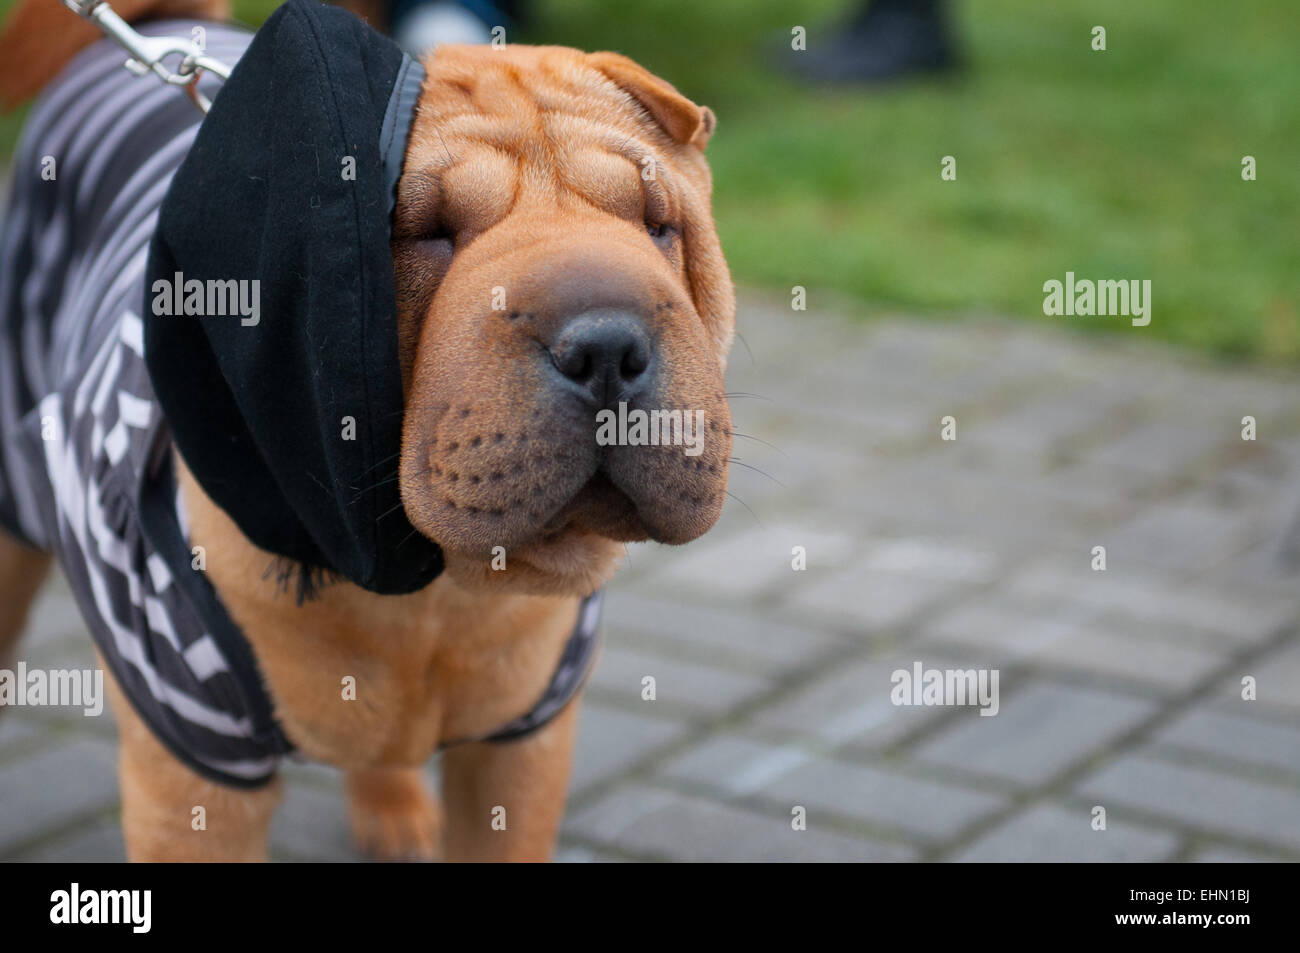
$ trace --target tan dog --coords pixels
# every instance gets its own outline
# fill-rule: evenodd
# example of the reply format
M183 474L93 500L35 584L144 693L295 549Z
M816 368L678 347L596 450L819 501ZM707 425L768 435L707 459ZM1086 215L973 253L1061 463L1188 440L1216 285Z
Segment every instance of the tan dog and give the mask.
M722 378L734 320L734 295L710 213L711 178L702 151L715 125L712 114L623 56L559 47L442 47L431 59L399 189L392 244L398 299L405 411L399 473L402 503L412 524L444 548L448 570L424 590L405 596L378 596L344 581L300 605L265 575L273 556L255 548L179 464L193 543L207 548L209 578L257 656L285 732L305 755L344 768L357 843L382 858L544 860L554 845L568 780L577 704L524 741L450 747L443 762L446 825L422 768L441 742L484 735L529 708L545 686L574 621L579 600L611 576L626 540L684 543L707 531L721 514L732 437ZM123 823L130 857L139 860L262 860L277 787L245 791L208 782L172 758L116 690L110 696L120 726ZM655 406L703 409L708 434L698 457L664 446L592 447L592 419L580 397L595 384L590 364L613 355L623 377L645 388ZM39 89L92 34L52 0L28 0L18 7L0 44L0 95L11 103ZM50 558L0 537L0 653L12 647ZM168 15L220 17L219 3L130 1L114 5L127 19ZM337 685L348 674L367 684L366 706L340 704ZM594 308L613 316L594 329L574 322ZM206 805L207 831L191 831L191 809ZM489 568L496 544L510 553L505 572ZM491 829L496 806L507 808L507 830ZM505 289L507 310L490 309L493 289ZM31 36L56 36L60 44L31 44Z

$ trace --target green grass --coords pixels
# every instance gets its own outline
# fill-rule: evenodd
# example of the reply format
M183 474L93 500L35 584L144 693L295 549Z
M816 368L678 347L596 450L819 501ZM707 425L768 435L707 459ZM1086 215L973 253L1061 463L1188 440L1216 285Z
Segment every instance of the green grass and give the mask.
M719 113L719 128L708 150L715 171L716 207L724 245L738 281L784 288L797 284L849 293L874 305L934 312L986 310L1113 329L1130 327L1117 318L1044 318L1042 282L1072 269L1079 277L1139 277L1153 281L1153 319L1146 332L1219 354L1300 358L1300 106L1300 58L1294 51L1294 0L1225 5L1201 0L1109 0L1084 5L1026 0L976 0L953 3L972 68L960 84L923 83L874 92L809 90L768 69L765 44L801 22L815 45L841 5L822 4L795 19L781 0L666 0L651 5L557 0L546 5L545 34L585 48L612 47L640 60ZM1243 183L1239 166L1245 153L1257 157L1259 179ZM1107 52L1092 52L1089 32L1096 23L1107 27ZM957 181L940 181L940 159L957 157Z
M1252 0L1234 5L1205 0L1096 0L1087 4L1016 0L969 0L953 3L971 69L959 83L922 82L878 91L809 89L771 69L771 49L796 22L807 27L811 46L825 39L842 3L791 4L780 0L658 0L650 4L609 0L546 0L523 40L623 51L717 112L720 126L708 150L715 172L715 203L723 243L738 283L788 290L794 284L827 290L854 296L869 306L935 313L990 311L1050 322L1154 335L1218 355L1300 361L1300 58L1294 50L1295 0ZM1153 283L1152 324L1139 332L1121 318L1044 318L1042 283L1069 270L1080 277L1149 278ZM235 0L240 18L256 23L275 3ZM1095 23L1107 27L1108 51L1092 52L1089 32ZM1242 182L1239 163L1247 153L1258 161L1258 181ZM940 181L940 158L957 157L957 181Z

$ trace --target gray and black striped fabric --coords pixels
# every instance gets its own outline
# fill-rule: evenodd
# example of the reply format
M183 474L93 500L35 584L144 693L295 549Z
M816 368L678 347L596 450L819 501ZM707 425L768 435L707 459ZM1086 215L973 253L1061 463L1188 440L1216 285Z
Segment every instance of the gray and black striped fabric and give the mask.
M245 641L220 606L202 573L192 570L170 467L169 441L143 362L144 261L161 201L202 117L181 90L125 71L122 50L105 40L80 54L34 104L15 156L0 248L0 520L23 539L57 555L106 666L153 730L172 751L206 776L231 784L255 785L267 782L288 745L275 724ZM211 23L205 26L208 53L233 65L249 41L247 32ZM140 28L143 33L191 35L191 23L163 22ZM210 97L220 88L214 81L203 86Z
M252 788L270 781L280 757L293 750L276 721L248 644L193 561L173 474L170 434L157 406L142 355L145 258L161 201L202 117L182 91L125 71L121 49L103 41L81 53L35 103L14 158L11 187L0 234L0 526L30 544L57 555L105 664L158 739L196 772L221 783ZM587 599L551 684L535 708L486 740L510 740L534 730L556 714L581 686L595 653L600 594ZM208 53L233 67L252 35L233 27L204 23ZM161 22L138 27L141 33L191 36L192 22ZM215 97L221 84L204 82L204 91Z

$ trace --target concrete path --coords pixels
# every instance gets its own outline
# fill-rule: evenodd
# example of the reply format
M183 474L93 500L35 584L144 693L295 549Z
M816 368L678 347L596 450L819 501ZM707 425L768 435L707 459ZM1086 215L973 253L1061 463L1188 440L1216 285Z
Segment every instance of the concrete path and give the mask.
M1293 375L1215 368L1146 343L1139 328L1105 341L1052 327L994 321L846 323L824 308L794 314L772 299L745 299L729 385L736 418L736 457L776 479L737 466L731 504L715 532L684 549L635 546L607 601L607 647L583 708L580 747L560 860L1300 860L1300 577L1279 556L1284 530L1300 512L1300 389ZM60 709L13 709L0 718L0 859L120 860L112 721ZM332 770L295 764L273 833L273 854L283 860L351 860L337 774ZM998 671L998 714L986 718L971 706L894 706L892 672L922 668ZM23 653L30 666L89 666L89 640L59 581L45 591ZM1255 417L1259 439L1242 440L1242 417ZM955 417L956 440L941 439L941 418ZM807 569L792 569L793 547L804 547ZM1093 570L1095 546L1105 546L1106 571ZM655 700L642 699L645 677L655 679ZM1242 699L1245 678L1254 678L1255 700ZM1093 830L1097 807L1105 810L1105 830Z

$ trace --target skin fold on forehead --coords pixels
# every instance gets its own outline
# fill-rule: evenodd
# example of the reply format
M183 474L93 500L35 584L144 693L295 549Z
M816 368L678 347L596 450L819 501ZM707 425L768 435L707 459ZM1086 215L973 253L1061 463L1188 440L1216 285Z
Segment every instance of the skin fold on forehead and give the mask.
M458 231L462 245L534 199L550 214L557 208L596 209L626 220L674 222L682 234L684 279L698 315L710 332L722 368L732 341L735 305L732 281L718 242L710 205L712 180L703 151L717 124L711 111L690 101L665 81L616 53L587 54L564 47L505 47L446 46L424 59L427 76L411 134L394 223L394 240L418 237L431 226Z

